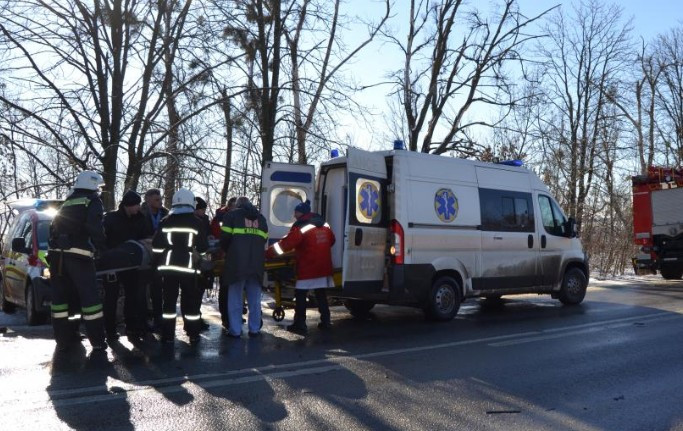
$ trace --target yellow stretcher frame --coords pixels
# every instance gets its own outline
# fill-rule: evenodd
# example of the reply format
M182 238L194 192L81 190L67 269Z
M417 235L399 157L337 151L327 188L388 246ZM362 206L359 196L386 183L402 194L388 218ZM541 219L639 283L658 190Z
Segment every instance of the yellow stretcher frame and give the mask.
M285 317L285 306L294 307L294 302L293 298L287 299L283 299L282 291L286 288L294 289L295 278L287 281L286 286L278 277L274 275L276 271L280 271L287 268L291 268L293 273L295 261L292 257L281 260L274 260L265 263L265 270L268 275L268 280L272 280L273 286L273 294L275 305L272 315L273 319L277 322L282 321ZM336 290L342 288L342 274L341 269L334 271L333 278Z
M272 314L273 319L277 322L284 320L285 316L285 307L291 308L294 307L294 298L283 298L283 290L289 288L293 289L296 278L284 282L275 274L285 269L290 269L294 272L295 261L292 255L281 259L273 260L265 262L265 271L268 276L268 280L272 281L272 288L275 305ZM213 270L214 276L218 277L222 275L224 261L222 260L215 260ZM339 269L334 271L333 278L336 289L341 289L342 285L342 271Z

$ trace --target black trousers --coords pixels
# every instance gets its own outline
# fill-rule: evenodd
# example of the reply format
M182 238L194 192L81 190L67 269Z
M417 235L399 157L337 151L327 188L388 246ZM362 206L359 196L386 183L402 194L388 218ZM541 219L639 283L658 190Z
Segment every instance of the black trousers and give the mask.
M117 273L114 280L106 278L104 284L104 323L107 334L116 333L116 315L120 289L122 286L124 291L124 316L126 328L126 332L142 333L145 329L146 302L144 285L140 281L138 271L133 270Z
M85 325L87 336L92 346L100 346L104 344L105 334L102 320L103 314L103 308L97 286L95 267L93 259L67 253L51 252L50 262L51 270L52 304L51 308L54 333L57 344L62 345L70 344L78 339L78 332L77 316L72 316L69 320L70 308L72 315L75 311L73 305L76 300L80 305L80 313Z
M200 287L195 276L190 274L177 273L168 271L164 273L163 298L163 306L162 339L174 339L175 333L177 303L179 292L181 296L181 313L183 317L185 331L191 337L198 335L200 331L200 318L201 296Z
M306 326L306 300L309 290L303 289L295 289L295 308L294 325ZM329 324L331 320L329 307L326 292L324 288L313 289L318 305L321 322Z
M162 322L162 313L163 308L162 304L163 300L163 288L164 282L162 273L156 270L152 271L151 280L149 285L150 291L150 297L152 305L152 316L156 324Z

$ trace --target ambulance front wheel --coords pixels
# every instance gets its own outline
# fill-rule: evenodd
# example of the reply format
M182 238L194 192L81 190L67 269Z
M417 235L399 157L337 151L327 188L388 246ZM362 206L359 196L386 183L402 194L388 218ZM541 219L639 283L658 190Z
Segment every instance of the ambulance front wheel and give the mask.
M272 314L273 319L277 322L278 322L282 321L285 317L285 311L283 307L279 306L274 309L274 310Z
M558 299L565 305L575 305L581 303L585 297L587 286L587 279L583 271L578 268L570 268L565 273L562 282L561 288L558 295Z
M436 279L432 286L428 302L425 309L426 315L430 320L441 321L449 321L453 319L458 312L462 299L460 285L457 280L449 276L441 276Z

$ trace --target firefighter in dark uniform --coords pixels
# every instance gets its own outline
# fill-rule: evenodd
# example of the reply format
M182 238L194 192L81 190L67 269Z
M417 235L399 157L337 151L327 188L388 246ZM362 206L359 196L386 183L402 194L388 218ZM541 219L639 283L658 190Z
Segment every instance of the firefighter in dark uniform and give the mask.
M153 240L154 253L158 255L158 270L164 277L163 293L162 336L161 341L165 343L173 343L175 334L176 314L176 307L179 290L181 291L181 311L184 323L184 328L192 344L199 342L201 297L199 283L200 261L208 248L207 234L198 218L194 215L195 203L195 197L191 191L182 188L174 194L172 201L172 208L168 216L163 219Z
M107 349L102 319L103 315L103 307L97 288L94 256L105 249L105 237L102 224L103 214L103 205L98 193L103 181L102 176L92 171L85 171L78 175L71 194L67 198L51 223L48 255L51 268L52 300L51 310L53 326L58 350L64 350L80 342L77 327L69 323L69 307L70 299L78 299L88 338L94 351Z
M144 335L146 312L145 292L144 285L140 282L139 271L134 269L120 272L106 278L104 282L104 320L106 336L109 343L118 339L118 334L116 328L116 315L120 286L123 287L125 296L124 311L126 329L125 334L131 342L139 342ZM107 247L111 249L119 247L128 240L142 240L146 235L145 217L140 212L141 196L133 190L124 193L118 209L107 213L104 218L104 226Z

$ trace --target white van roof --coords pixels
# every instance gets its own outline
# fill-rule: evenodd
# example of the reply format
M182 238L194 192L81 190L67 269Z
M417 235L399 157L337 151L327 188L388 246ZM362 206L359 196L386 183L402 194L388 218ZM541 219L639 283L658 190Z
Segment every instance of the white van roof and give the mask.
M504 164L479 161L404 150L374 151L372 152L387 157L410 159L411 173L412 177L418 176L427 179L442 179L446 177L453 178L453 169L459 167L466 168L461 171L463 176L461 180L477 183L477 178L474 172L476 167L487 169L492 169L498 171L506 171L519 173L523 172L528 174L529 184L531 189L539 190L549 193L549 189L534 172L522 166L512 166ZM345 164L347 160L346 157L337 157L321 163L321 166L327 166L341 164ZM484 183L479 186L486 186Z

